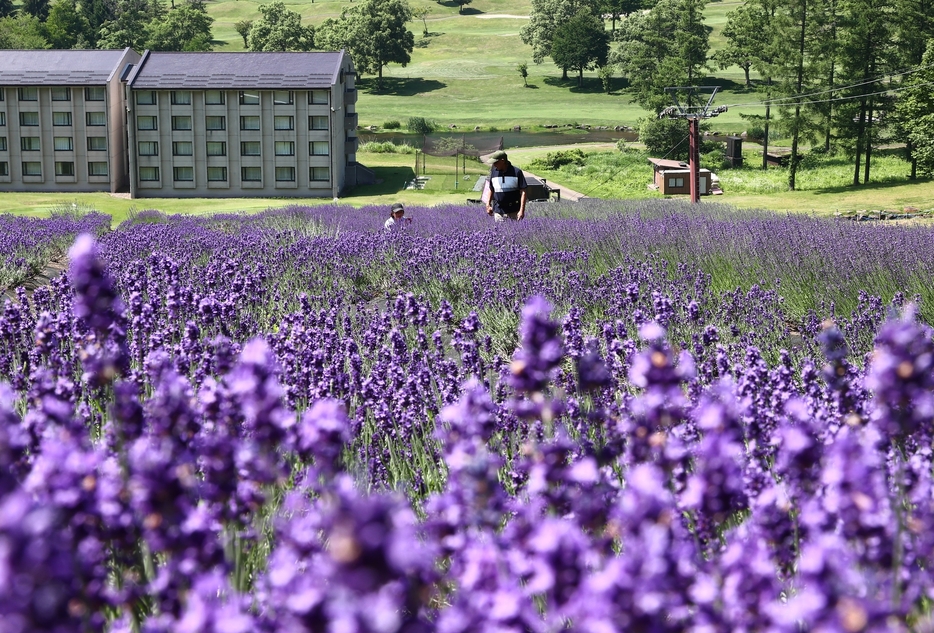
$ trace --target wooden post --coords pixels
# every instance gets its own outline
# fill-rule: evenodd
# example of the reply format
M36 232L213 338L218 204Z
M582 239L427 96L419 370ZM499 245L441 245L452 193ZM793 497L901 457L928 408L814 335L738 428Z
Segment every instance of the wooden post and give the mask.
M700 203L699 186L699 117L689 117L689 152L690 174L690 194L692 203Z

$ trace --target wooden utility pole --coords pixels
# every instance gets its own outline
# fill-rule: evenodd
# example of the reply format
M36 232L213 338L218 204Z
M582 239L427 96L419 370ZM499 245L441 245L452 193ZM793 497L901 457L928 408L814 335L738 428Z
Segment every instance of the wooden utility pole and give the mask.
M676 106L670 106L658 114L659 118L687 118L689 125L689 158L690 180L690 194L692 203L700 203L699 173L700 169L700 135L699 120L717 117L720 113L728 111L725 105L712 109L710 107L719 86L688 86L686 87L666 87L665 91L671 93ZM691 106L692 98L695 93L709 91L710 95L705 106ZM686 106L681 106L678 99L678 93L686 93L688 100Z

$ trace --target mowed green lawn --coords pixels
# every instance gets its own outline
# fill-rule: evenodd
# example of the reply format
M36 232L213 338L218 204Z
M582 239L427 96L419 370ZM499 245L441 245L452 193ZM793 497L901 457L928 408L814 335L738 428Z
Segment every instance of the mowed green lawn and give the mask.
M605 94L595 73L585 73L584 87L578 89L576 77L561 81L561 71L548 58L540 66L531 61L531 48L522 42L518 30L526 23L530 8L529 0L506 3L499 0L473 0L460 15L456 5L451 1L409 0L414 9L428 8L429 15L408 24L417 41L411 63L404 68L395 63L384 68L384 87L377 93L375 76L359 77L360 96L357 105L360 125L369 126L395 120L404 124L409 117L422 116L435 120L443 129L455 124L459 129L524 127L549 124L634 125L647 114L622 91L624 80L615 77L613 93ZM244 50L243 40L233 27L238 20L259 18L258 6L266 0L209 0L209 13L215 18L214 29L217 51ZM723 71L712 69L710 82L724 87L715 104L735 104L759 101L759 94L743 89L743 71L737 67ZM286 1L286 6L302 15L306 23L318 25L327 18L338 16L343 8L352 6L350 0L318 0L311 2ZM734 0L709 4L704 15L712 28L711 39L712 48L723 46L721 32L728 11L741 4ZM745 108L735 107L715 121L718 131L739 132L746 128L739 112L759 113L760 106ZM516 68L522 62L529 63L528 87L524 87ZM427 24L429 36L422 35Z

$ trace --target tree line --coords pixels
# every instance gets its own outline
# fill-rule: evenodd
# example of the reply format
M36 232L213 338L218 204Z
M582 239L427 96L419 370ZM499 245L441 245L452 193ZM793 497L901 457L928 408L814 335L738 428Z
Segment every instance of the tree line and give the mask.
M520 31L523 41L532 47L532 60L540 64L547 56L566 73L575 70L581 83L584 70L598 69L603 79L617 72L629 82L626 89L643 108L656 113L673 104L666 87L703 85L710 71L738 65L744 72L746 88L757 91L764 114L744 116L764 136L763 168L768 160L769 133L792 139L788 187L793 190L802 156L798 148L805 141L825 152L841 149L854 159L853 184L869 182L873 150L886 143L905 143L914 178L918 172L934 176L934 52L930 51L934 30L934 3L930 0L749 0L727 14L726 46L710 54L709 29L703 16L706 0L533 0L530 20ZM604 24L611 21L609 34Z
M204 0L170 0L169 7L163 0L24 0L18 9L11 0L0 0L0 49L119 49L130 47L136 50L173 51L211 51L215 44L212 32L213 17L208 16ZM365 0L343 10L340 17L328 19L321 26L304 25L300 14L288 8L279 0L259 6L258 19L236 22L235 27L249 51L276 51L349 50L358 72L376 74L381 88L383 67L389 63L408 64L414 45L414 37L405 25L414 17L407 0Z

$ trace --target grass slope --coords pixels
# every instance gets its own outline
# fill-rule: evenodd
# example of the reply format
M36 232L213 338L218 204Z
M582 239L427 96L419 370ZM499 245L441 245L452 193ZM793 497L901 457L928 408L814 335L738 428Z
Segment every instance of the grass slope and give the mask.
M529 0L506 3L499 0L475 0L460 13L453 1L410 0L414 9L427 7L430 12L425 21L415 20L408 25L417 39L411 62L404 68L394 63L384 69L384 90L377 94L375 77L360 77L361 94L357 106L361 126L379 125L388 120L404 121L410 116L423 116L434 119L442 126L472 127L477 125L506 127L574 123L597 125L635 125L640 117L648 115L623 92L623 79L616 78L612 94L605 94L595 73L585 73L584 87L578 89L575 78L561 81L561 72L549 59L539 66L531 62L531 48L521 41L518 30L525 23L530 10ZM243 41L233 27L238 20L259 18L258 6L265 0L219 0L208 2L209 12L215 19L214 30L218 51L244 50ZM742 89L743 74L739 67L717 72L709 81L725 88L717 103L737 104L758 101L758 94ZM306 23L317 24L351 6L350 0L317 0L313 2L286 2L287 7L301 14ZM726 13L741 3L735 1L710 3L704 13L712 29L711 47L723 46L721 33ZM721 130L738 132L746 128L738 113L756 113L760 108L733 108L716 121ZM527 89L515 67L522 62L530 64ZM427 24L429 36L422 35Z

